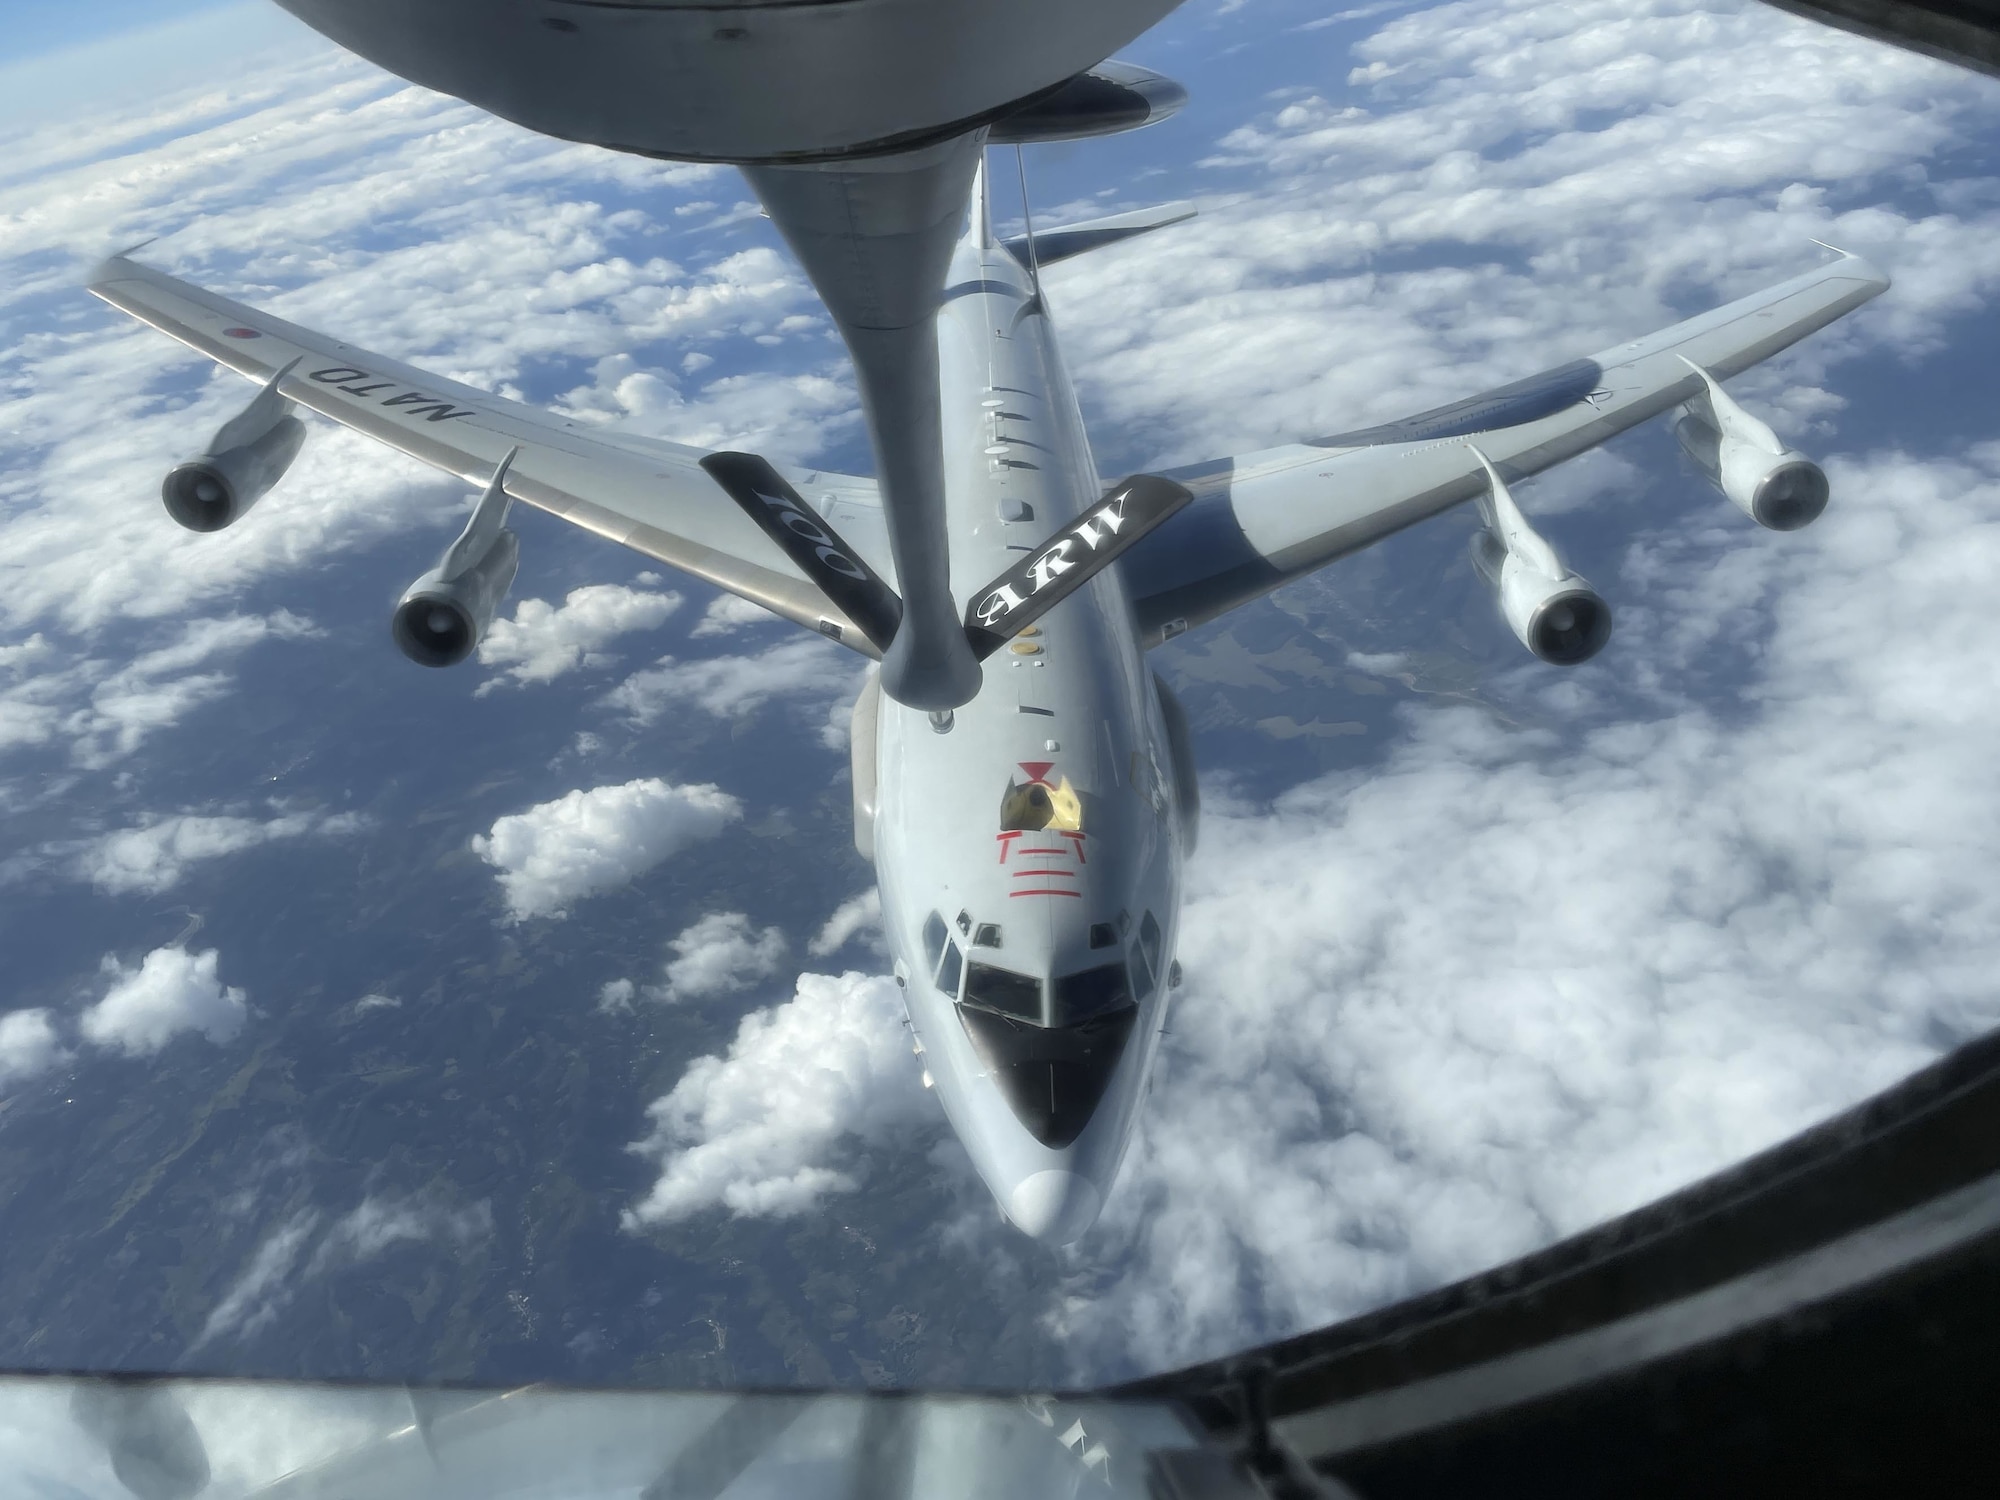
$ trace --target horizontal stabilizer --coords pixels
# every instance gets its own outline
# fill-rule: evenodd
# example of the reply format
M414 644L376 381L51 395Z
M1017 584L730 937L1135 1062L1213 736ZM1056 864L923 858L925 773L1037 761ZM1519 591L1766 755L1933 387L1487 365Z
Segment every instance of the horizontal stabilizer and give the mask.
M975 656L983 660L1021 630L1103 570L1147 534L1192 501L1192 493L1178 483L1158 476L1141 474L1128 479L1044 544L972 596L966 619L967 634Z
M737 452L720 452L704 456L699 463L789 558L880 651L886 651L902 620L902 600L833 530L761 456Z
M1044 268L1069 258L1192 218L1199 212L1193 203L1181 201L1036 232L1033 244L1035 263ZM1018 236L1004 241L1004 245L1024 266L1028 260L1027 238Z

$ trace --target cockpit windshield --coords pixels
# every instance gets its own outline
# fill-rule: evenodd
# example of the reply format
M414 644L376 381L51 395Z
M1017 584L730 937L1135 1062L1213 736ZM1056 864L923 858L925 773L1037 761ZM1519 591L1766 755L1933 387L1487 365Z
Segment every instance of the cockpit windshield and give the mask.
M1038 978L974 961L967 965L968 974L964 997L967 1004L1038 1024L1043 1023L1042 987Z
M1124 964L1115 962L1057 978L1052 982L1049 1024L1056 1027L1071 1026L1130 1004L1133 997Z

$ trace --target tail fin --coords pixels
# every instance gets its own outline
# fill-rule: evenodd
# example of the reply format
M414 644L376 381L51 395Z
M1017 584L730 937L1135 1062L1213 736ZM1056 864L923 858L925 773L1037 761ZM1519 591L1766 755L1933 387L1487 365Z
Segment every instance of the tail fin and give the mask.
M1035 232L1033 243L1034 261L1041 267L1195 217L1198 210L1194 204L1182 201ZM1002 242L1024 265L1028 263L1027 239L1018 236Z

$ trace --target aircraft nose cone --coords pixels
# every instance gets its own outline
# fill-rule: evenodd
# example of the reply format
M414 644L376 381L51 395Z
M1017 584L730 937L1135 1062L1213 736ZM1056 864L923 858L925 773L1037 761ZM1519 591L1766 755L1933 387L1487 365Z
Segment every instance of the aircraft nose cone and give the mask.
M1052 1244L1066 1244L1078 1238L1093 1225L1102 1208L1102 1199L1092 1181L1078 1174L1061 1170L1043 1170L1028 1177L1015 1187L1007 1202L1008 1213L1015 1225L1028 1235Z

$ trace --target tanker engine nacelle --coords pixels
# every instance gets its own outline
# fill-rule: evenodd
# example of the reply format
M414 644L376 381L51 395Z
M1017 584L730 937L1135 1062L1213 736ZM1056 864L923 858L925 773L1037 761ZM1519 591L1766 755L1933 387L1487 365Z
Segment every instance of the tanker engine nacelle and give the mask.
M272 378L244 410L219 429L201 457L178 465L165 477L162 500L170 516L183 527L198 532L216 532L234 523L275 486L298 455L305 437L305 427L292 413L294 404L279 393L280 383L299 361L295 360Z
M1703 368L1683 359L1702 379L1704 391L1686 405L1674 431L1689 459L1739 508L1767 530L1792 531L1808 525L1823 512L1829 497L1828 480L1818 464L1780 442L1770 427L1737 404Z
M1489 493L1478 501L1485 524L1473 537L1472 556L1476 567L1494 588L1504 617L1519 640L1539 659L1557 665L1577 665L1595 655L1610 638L1612 622L1609 606L1583 578L1567 569L1550 544L1530 527L1491 462L1473 448L1489 479Z
M511 502L503 484L518 448L504 458L461 534L444 553L436 567L418 578L402 596L392 618L392 633L399 648L413 662L430 667L453 666L470 655L484 636L518 569L519 538L504 525Z

